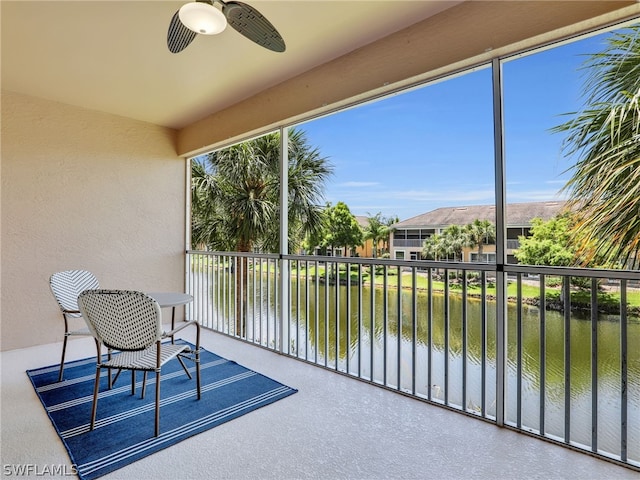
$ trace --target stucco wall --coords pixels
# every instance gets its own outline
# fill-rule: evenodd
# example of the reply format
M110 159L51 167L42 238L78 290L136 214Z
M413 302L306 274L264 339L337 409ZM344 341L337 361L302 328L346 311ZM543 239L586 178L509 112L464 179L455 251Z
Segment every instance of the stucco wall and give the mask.
M57 306L49 290L48 279L52 272L68 269L88 269L94 273L105 288L125 288L150 291L184 290L185 162L175 155L175 131L149 124L16 94L2 92L1 167L1 349L5 350L62 340L63 323Z

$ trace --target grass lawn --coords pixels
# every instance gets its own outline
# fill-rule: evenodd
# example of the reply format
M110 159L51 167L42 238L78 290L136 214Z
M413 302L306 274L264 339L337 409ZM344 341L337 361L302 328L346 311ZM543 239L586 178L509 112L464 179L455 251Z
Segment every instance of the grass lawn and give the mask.
M607 292L599 291L598 296L599 304L619 305L620 296L619 292ZM538 299L540 295L540 286L522 283L522 299ZM577 304L590 304L590 290L571 290L571 301ZM398 288L398 269L390 267L387 271L387 285L392 288ZM636 307L640 306L640 290L627 290L627 301L630 306ZM545 291L548 299L557 299L561 294L561 288L557 286L546 286ZM428 277L419 273L416 277L416 288L425 291L428 287ZM401 282L403 288L412 288L412 274L403 272ZM363 266L362 271L363 285L371 285L371 269ZM382 286L385 278L383 268L376 268L375 281L376 286ZM509 280L507 290L508 297L517 297L517 283ZM469 294L481 294L481 286L476 283L468 284L467 290ZM432 285L433 292L444 291L444 282L433 280ZM357 285L358 275L357 266L352 266L350 274L352 283ZM486 287L486 295L496 295L496 289L495 284L487 282ZM313 278L316 274L315 267L310 267L307 271L301 270L301 276L309 275ZM345 281L347 277L346 265L340 265L340 280ZM457 284L450 284L450 292L461 291L461 286ZM318 267L317 275L321 278L325 278L325 267ZM291 272L296 276L296 269Z
M619 292L613 291L598 291L598 304L603 305L610 305L614 308L619 305L620 297ZM575 304L581 304L586 305L590 304L590 290L571 290L571 301ZM540 286L522 283L522 299L534 300L539 298L540 292ZM627 294L627 304L635 309L640 308L640 290L628 289ZM387 270L386 281L389 288L398 288L398 269L390 266ZM556 299L561 295L561 288L557 286L547 286L545 290L548 301ZM428 290L428 279L426 275L420 273L416 274L416 289L423 290ZM385 279L383 267L377 267L374 280L376 286L383 286ZM362 271L363 285L371 285L371 269L367 266L363 266ZM481 286L476 282L468 284L467 290L469 295L481 295ZM411 273L402 272L402 288L412 288L412 277ZM507 296L513 298L517 297L517 284L509 280L507 290ZM313 279L316 275L316 266L311 266L307 270L301 269L299 274L303 278L308 275ZM352 284L358 284L358 267L354 264L351 268L350 275ZM434 292L444 292L444 282L434 280L431 287ZM486 287L486 294L490 296L496 296L495 284L487 282ZM345 281L347 277L346 265L341 264L339 268L339 276L341 281ZM452 293L461 292L461 285L451 282L450 287ZM325 278L325 266L318 267L317 275L321 278ZM292 276L295 277L298 273L296 268L292 268ZM204 263L204 269L214 265Z

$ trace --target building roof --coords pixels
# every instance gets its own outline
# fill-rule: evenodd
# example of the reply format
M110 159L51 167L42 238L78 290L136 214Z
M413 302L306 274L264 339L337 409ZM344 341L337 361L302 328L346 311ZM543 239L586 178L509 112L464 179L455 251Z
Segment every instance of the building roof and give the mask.
M495 224L495 205L475 205L470 206L442 207L394 224L393 228L399 229L420 228L439 228L451 225L466 225L477 219L490 221ZM506 222L508 227L521 227L530 226L532 218L540 218L544 220L548 220L560 213L565 207L566 201L549 201L545 202L513 203L506 206Z
M354 216L360 227L364 229L369 227L369 217L360 215L354 215Z

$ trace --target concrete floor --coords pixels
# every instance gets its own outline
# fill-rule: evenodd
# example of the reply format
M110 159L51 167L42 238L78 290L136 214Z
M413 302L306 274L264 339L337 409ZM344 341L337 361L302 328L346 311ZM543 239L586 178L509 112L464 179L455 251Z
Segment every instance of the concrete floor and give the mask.
M203 331L203 347L299 390L296 394L194 437L106 476L104 480L121 479L444 479L640 479L639 473L595 458L409 398L207 331ZM1 352L1 452L3 476L7 476L7 465L34 465L40 467L71 464L66 450L56 434L25 373L27 369L58 363L61 343ZM68 348L68 360L93 356L96 348L90 338L72 340Z

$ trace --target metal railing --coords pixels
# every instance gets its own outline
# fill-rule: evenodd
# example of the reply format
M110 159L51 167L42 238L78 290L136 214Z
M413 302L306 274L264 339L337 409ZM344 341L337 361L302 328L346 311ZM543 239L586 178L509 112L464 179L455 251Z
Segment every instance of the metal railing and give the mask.
M628 285L640 277L640 272L505 265L499 273L496 264L481 264L285 255L269 255L189 251L188 256L187 287L195 300L188 313L205 327L275 351L395 391L613 461L639 471L640 465L640 294ZM506 280L506 302L495 302L499 275ZM497 315L500 304L506 305L504 315Z

